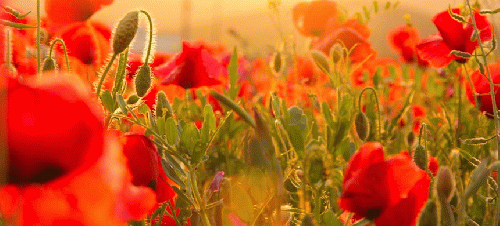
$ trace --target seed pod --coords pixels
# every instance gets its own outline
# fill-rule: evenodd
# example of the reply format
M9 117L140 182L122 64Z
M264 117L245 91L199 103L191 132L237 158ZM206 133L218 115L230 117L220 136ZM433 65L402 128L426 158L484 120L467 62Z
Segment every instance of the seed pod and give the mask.
M56 70L56 64L55 60L51 57L49 57L45 59L43 64L43 68L42 70L43 72L54 71Z
M145 64L141 66L135 77L135 82L136 92L139 97L143 97L148 93L151 86L151 68L149 65Z
M333 63L338 63L343 57L343 50L342 46L338 43L337 43L333 45L330 51L331 58Z
M439 170L436 181L436 189L438 198L449 201L451 198L455 185L453 174L449 168L445 166L444 166L439 169Z
M365 114L361 112L360 112L356 115L355 120L355 128L359 138L364 141L368 138L370 131L370 126L369 121Z
M312 58L316 64L324 73L329 74L330 70L330 67L328 62L327 57L323 52L316 50L312 50L311 53Z
M133 94L134 95L129 96L126 102L128 104L133 104L137 103L140 99L137 95Z
M161 117L165 116L165 118L168 118L172 116L170 103L169 102L167 98L165 93L162 91L161 91L157 93L155 111L156 117Z
M429 200L420 215L419 220L419 226L437 226L438 224L438 220L437 205L435 201L431 200Z
M138 27L139 15L139 11L132 11L127 14L119 23L115 31L115 35L113 39L113 51L115 55L117 55L124 51L128 47L135 36L137 32Z
M424 147L422 145L418 145L415 150L415 152L413 156L413 159L417 166L421 169L425 171L428 169L428 154Z

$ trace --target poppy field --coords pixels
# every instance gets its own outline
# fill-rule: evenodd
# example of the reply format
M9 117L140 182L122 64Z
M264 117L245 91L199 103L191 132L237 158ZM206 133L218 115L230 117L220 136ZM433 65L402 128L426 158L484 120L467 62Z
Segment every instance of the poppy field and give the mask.
M332 0L302 1L293 6L291 20L300 38L290 37L277 27L281 35L272 53L249 54L244 41L235 47L202 39L181 40L179 52L156 51L156 20L144 9L133 9L118 16L114 27L92 18L95 13L112 4L114 0L44 0L45 14L40 14L40 0L36 12L27 12L9 7L9 1L0 1L0 181L0 225L103 225L158 226L165 225L242 226L246 225L409 226L500 225L500 115L500 61L493 17L500 9L485 8L481 1L465 0L460 4L444 8L429 21L420 22L436 28L436 34L421 36L409 15L386 34L386 43L398 57L381 57L369 39L373 29L369 25L370 18L398 7L398 2L374 2L356 13ZM147 33L142 52L131 48L141 26L146 26ZM267 0L271 15L280 13L282 1Z

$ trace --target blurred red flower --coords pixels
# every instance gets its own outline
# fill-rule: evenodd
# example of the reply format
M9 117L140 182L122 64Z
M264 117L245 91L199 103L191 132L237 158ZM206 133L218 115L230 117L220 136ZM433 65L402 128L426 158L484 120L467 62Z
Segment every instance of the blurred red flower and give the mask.
M337 19L339 13L335 2L327 0L317 0L319 1L305 2L301 2L294 6L292 13L293 13L293 21L295 26L299 31L302 35L310 37L318 37L324 35L326 28L327 23L330 18L334 18Z
M444 11L434 16L432 20L439 32L439 34L432 35L425 38L416 46L419 56L423 59L428 61L431 66L439 68L448 65L453 60L454 60L460 63L464 63L468 60L449 53L453 50L465 52L471 54L478 46L478 41L471 41L471 37L473 33L472 19L469 17L469 22L465 26L461 23L452 18L448 11ZM479 36L482 42L486 42L492 40L492 26L487 17L482 15L478 12L474 12L475 21L479 30ZM456 8L452 9L452 13L460 14L460 9Z
M48 18L52 23L59 24L67 24L75 22L82 22L88 19L96 12L104 6L109 5L114 2L111 0L80 0L76 1L66 0L45 0L45 10Z
M161 84L164 85L174 84L184 88L185 89L196 88L204 86L210 86L222 84L220 79L220 75L225 75L226 72L224 67L205 50L201 45L184 41L183 44L183 51L172 58L169 62L158 68L154 69L154 74L161 79Z
M100 106L93 102L90 91L72 74L46 74L41 78L28 79L24 83L12 78L8 78L7 89L8 104L7 111L8 164L7 186L0 188L0 212L9 225L126 225L126 221L142 219L149 212L155 203L154 192L147 188L133 186L123 153L114 136L105 133L102 119L103 115Z
M371 46L370 42L368 40L371 32L366 24L359 23L358 19L350 19L344 22L340 22L337 18L331 18L327 24L325 34L316 40L313 41L312 48L322 51L329 56L331 47L336 43L340 44L348 50L352 51L349 56L352 63L359 63L369 59L375 59L377 53Z
M396 225L403 226L415 224L418 214L428 198L429 191L430 179L426 172L420 169L405 155L399 154L388 159L384 159L384 153L381 144L377 143L365 143L351 159L346 169L343 184L343 191L339 203L340 207L345 210L355 213L355 217L365 217L374 221L376 225Z
M420 57L417 53L416 45L420 42L420 35L418 30L416 27L406 24L397 27L389 31L387 37L388 42L392 49L400 55L403 62L408 63L418 62L419 66L427 66L428 62L420 58Z
M479 107L479 110L487 113L486 115L490 117L494 116L493 109L492 100L490 94L490 85L486 76L486 75L481 74L479 70L476 70L471 76L472 83L473 87L471 87L469 83L465 83L466 85L466 93L469 101ZM488 66L491 76L493 82L497 86L494 86L495 98L497 106L500 106L500 87L497 85L500 84L500 63L495 63ZM476 95L478 102L475 101Z

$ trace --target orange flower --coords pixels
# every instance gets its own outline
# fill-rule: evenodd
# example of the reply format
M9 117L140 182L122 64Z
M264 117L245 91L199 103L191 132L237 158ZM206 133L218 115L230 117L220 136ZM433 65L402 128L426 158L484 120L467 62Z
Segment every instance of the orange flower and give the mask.
M317 85L325 85L328 80L328 76L324 73L317 67L312 59L303 55L296 55L294 58L294 64L292 68L288 72L288 81L295 83L308 85L309 86L315 85L317 83Z
M319 1L305 2L301 2L296 5L293 9L293 19L295 27L297 28L302 35L310 37L317 37L322 36L325 32L327 23L330 18L337 18L339 13L335 2L327 0L317 0Z
M90 18L93 14L104 6L113 3L113 0L80 0L76 1L72 0L45 0L45 10L48 18L52 23L59 24L67 24L75 22L81 22L85 21Z
M8 185L0 188L0 211L8 225L126 225L127 221L141 219L150 211L155 202L155 195L149 188L133 186L123 153L114 136L104 132L102 108L94 102L89 90L71 74L47 74L41 79L29 79L24 83L8 77L8 111L7 132L9 156Z
M417 28L413 26L405 24L406 25L401 25L395 28L388 32L387 39L389 44L393 50L400 54L402 61L406 63L410 63L418 61L420 66L427 66L428 62L420 58L420 57L417 53L416 45L420 42L420 36L419 32Z
M312 43L313 48L321 51L328 55L330 54L330 49L335 43L339 43L347 49L352 51L350 55L351 62L356 63L363 62L369 58L374 59L377 55L376 51L372 48L370 43L368 40L371 32L366 24L360 24L357 19L350 19L342 23L335 18L333 18L328 21L327 29L324 35Z

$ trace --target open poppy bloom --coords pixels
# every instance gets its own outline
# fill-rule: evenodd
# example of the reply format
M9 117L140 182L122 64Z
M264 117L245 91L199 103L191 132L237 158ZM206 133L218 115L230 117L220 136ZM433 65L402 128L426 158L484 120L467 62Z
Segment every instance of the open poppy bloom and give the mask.
M368 40L371 32L366 24L362 24L356 19L350 19L342 23L336 18L331 18L328 22L325 34L318 39L313 41L312 48L322 51L327 55L330 55L330 50L334 44L338 43L351 52L349 56L351 62L356 63L362 62L368 59L374 59L377 53L371 46L370 42Z
M399 154L388 159L384 159L384 153L381 144L372 142L363 144L357 153L353 155L346 169L342 186L343 190L339 202L340 207L347 211L355 213L355 217L359 218L364 217L374 221L376 225L390 225L407 226L414 225L422 207L428 199L430 179L426 172L422 170L409 158L403 154Z
M142 219L151 209L155 203L155 195L149 188L132 186L132 179L126 164L126 159L115 137L105 132L102 120L103 116L100 106L93 102L90 91L71 74L45 74L43 78L29 79L24 82L8 77L6 88L8 100L7 125L8 162L7 185L0 188L0 212L7 224L11 225L126 225L126 221Z
M471 87L469 83L466 83L466 93L469 101L479 107L479 110L487 113L486 115L492 118L494 114L492 100L490 94L490 85L487 79L486 75L481 74L479 70L476 70L471 76L473 87ZM491 76L492 82L496 85L500 84L500 63L496 63L488 65ZM494 86L495 98L497 106L500 106L500 89L498 86Z
M113 3L113 0L80 0L76 1L64 0L45 0L45 10L48 18L52 23L59 24L67 24L75 22L80 22L85 21L90 18L93 14L104 6Z
M434 16L432 20L439 32L439 34L432 35L425 38L416 46L418 54L423 60L427 60L431 66L438 68L444 67L454 60L459 63L464 63L468 60L457 56L449 53L453 50L464 52L471 54L478 46L478 41L471 41L471 37L473 33L472 19L469 17L469 23L464 26L463 24L453 19L448 11L444 11ZM487 17L482 15L478 12L474 12L477 27L479 30L479 36L482 42L486 42L492 40L492 26ZM457 7L451 10L453 13L460 14L460 11Z
M330 18L337 18L339 13L335 2L327 0L317 0L319 1L305 2L301 2L294 6L293 11L293 21L295 26L299 31L303 35L309 37L317 37L322 36L325 32L327 23Z
M194 44L184 41L183 44L183 49L181 53L177 54L174 58L164 65L155 69L154 74L161 79L161 84L164 85L174 84L184 88L185 89L196 88L204 86L209 86L218 85L222 83L219 79L220 75L225 74L225 68L215 59L200 45Z

